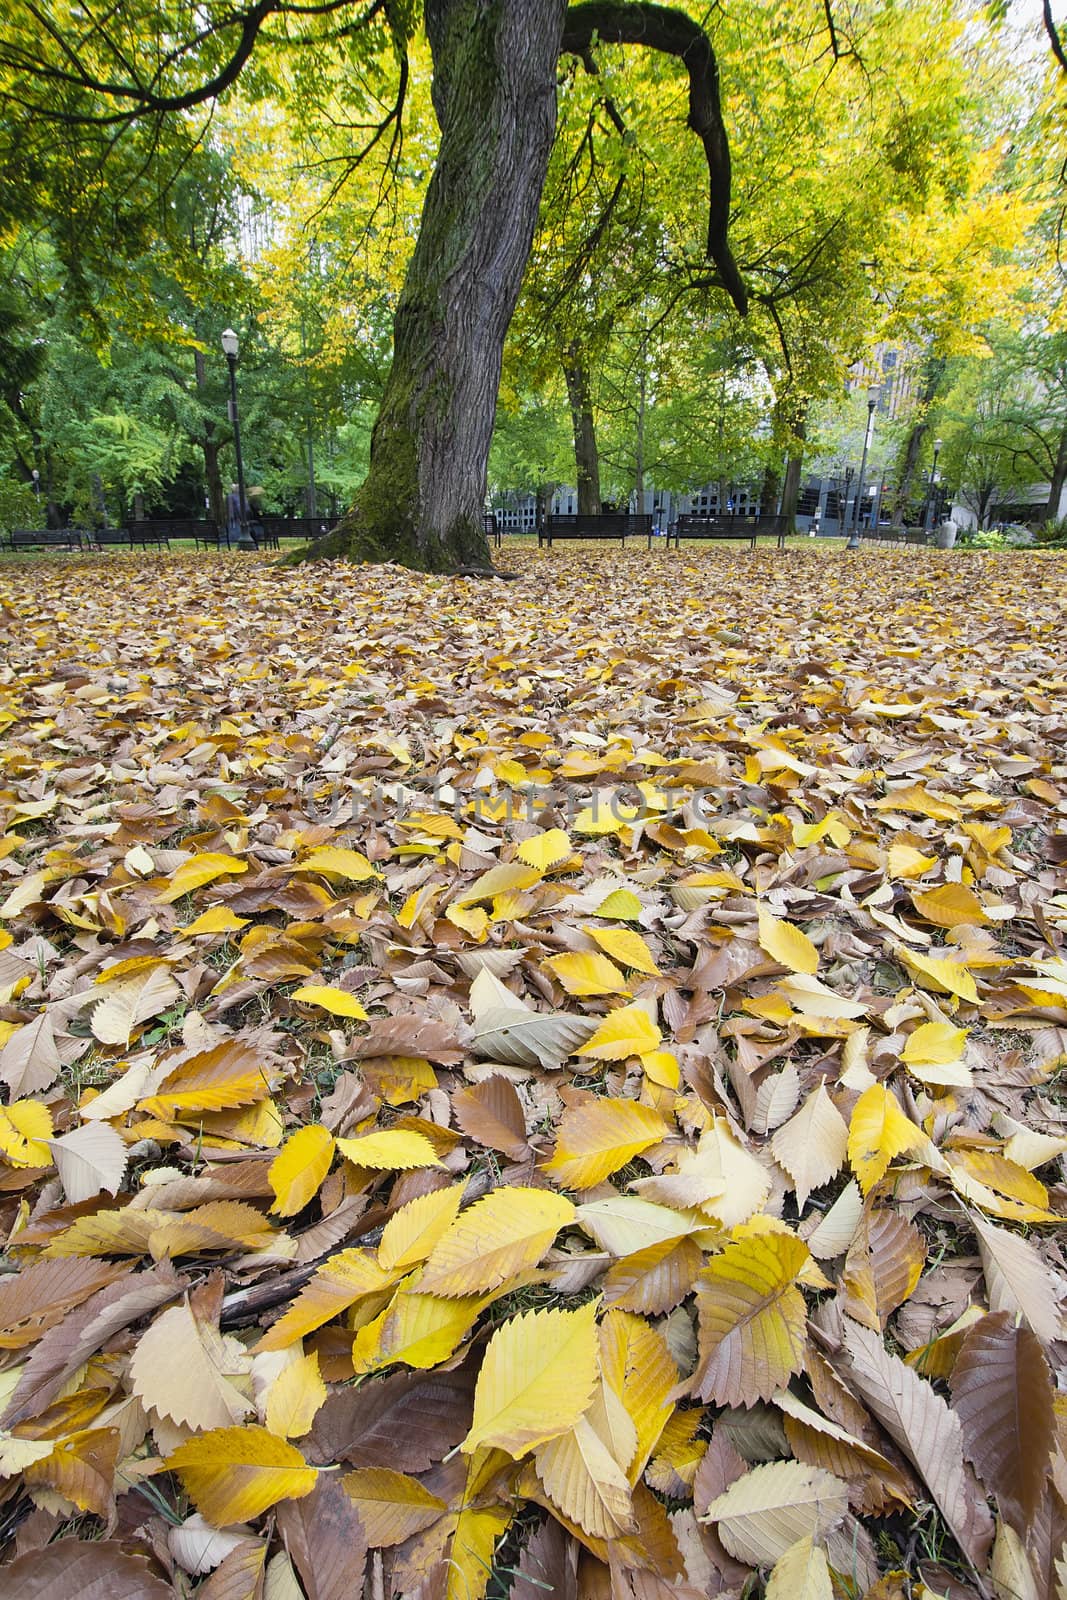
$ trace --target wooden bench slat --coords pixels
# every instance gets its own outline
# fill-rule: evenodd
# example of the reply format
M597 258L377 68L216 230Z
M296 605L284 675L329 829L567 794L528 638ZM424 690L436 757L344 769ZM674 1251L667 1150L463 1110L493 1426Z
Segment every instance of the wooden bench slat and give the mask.
M550 547L555 539L618 539L623 546L627 537L644 536L651 540L653 518L651 513L600 513L596 514L570 514L548 515L538 533L539 546L546 544Z

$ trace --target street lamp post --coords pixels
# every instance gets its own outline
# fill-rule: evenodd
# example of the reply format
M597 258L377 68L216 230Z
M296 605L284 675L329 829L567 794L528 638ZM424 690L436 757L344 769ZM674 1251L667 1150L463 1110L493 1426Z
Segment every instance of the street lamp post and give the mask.
M859 528L860 512L864 483L864 479L869 450L872 441L875 411L880 393L879 386L872 386L868 392L868 416L854 507L852 530L846 548L851 550L858 549L860 544Z
M40 471L35 467L31 472L34 493L36 500L38 521L40 518Z
M924 532L929 532L931 521L931 512L936 516L936 509L938 474L938 461L943 442L939 437L934 444L933 458L926 506L924 512L923 524Z
M238 496L238 542L243 545L252 543L248 528L246 493L238 411L236 376L239 346L238 335L231 329L225 329L221 336L221 343L229 368L230 395L228 405L228 414L233 431L236 461ZM229 529L227 529L227 541L229 544Z

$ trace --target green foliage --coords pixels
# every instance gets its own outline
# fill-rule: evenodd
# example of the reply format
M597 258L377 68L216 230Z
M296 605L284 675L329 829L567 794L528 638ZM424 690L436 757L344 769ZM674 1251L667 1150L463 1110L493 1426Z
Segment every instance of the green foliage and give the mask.
M0 532L9 533L16 528L34 528L40 520L35 492L29 485L6 478L0 478Z

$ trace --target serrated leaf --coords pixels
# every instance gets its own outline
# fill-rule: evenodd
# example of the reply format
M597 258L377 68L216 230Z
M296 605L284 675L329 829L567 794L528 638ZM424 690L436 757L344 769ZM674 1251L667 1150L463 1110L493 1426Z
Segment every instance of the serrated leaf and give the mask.
M830 1181L839 1171L846 1157L848 1144L848 1128L821 1081L796 1113L776 1130L771 1140L771 1148L775 1158L793 1180L798 1210L802 1211L812 1190Z
M326 1011L335 1016L360 1020L369 1021L367 1012L356 996L348 991L332 985L312 984L305 984L292 991L291 999L315 1006Z
M884 1176L892 1160L922 1139L921 1130L907 1118L893 1094L881 1084L874 1084L864 1092L854 1106L849 1127L848 1142L849 1159L864 1195Z
M127 1146L118 1132L110 1124L89 1122L50 1142L49 1146L68 1201L77 1204L103 1192L115 1195L121 1188L127 1165Z
M493 1295L451 1298L419 1292L417 1277L413 1276L397 1292L387 1307L374 1319L357 1330L352 1351L353 1368L358 1376L390 1365L401 1364L420 1369L434 1367L451 1357L482 1311L493 1300Z
M197 1430L225 1428L242 1421L253 1408L247 1397L230 1380L247 1372L250 1362L238 1340L220 1334L217 1327L196 1317L188 1302L164 1311L140 1337L130 1363L131 1390L145 1406L175 1422Z
M597 907L596 912L598 916L623 920L635 920L640 916L642 909L641 901L630 890L619 889L611 891Z
M165 1120L200 1112L229 1109L250 1105L270 1095L270 1078L259 1053L241 1039L231 1039L197 1054L180 1063L163 1078L153 1095L141 1101L137 1107L144 1115Z
M799 1540L780 1556L769 1576L765 1592L765 1600L832 1600L833 1585L825 1552L814 1541L813 1536L809 1535Z
M555 1070L593 1033L596 1025L594 1019L572 1016L566 1013L541 1013L522 1006L484 1011L478 1018L472 1049L477 1056L501 1063Z
M913 1293L919 1281L926 1258L926 1250L921 1234L904 1216L883 1207L874 1207L867 1211L849 1247L841 1279L842 1309L853 1318L876 1331L883 1331L890 1315Z
M372 1251L357 1248L339 1252L323 1264L303 1288L284 1315L269 1328L255 1347L257 1352L284 1349L364 1298L385 1293L396 1283L397 1272L384 1270Z
M378 875L366 856L358 851L335 846L325 846L313 850L298 862L294 870L301 873L314 872L327 877L356 882L368 881Z
M32 1099L14 1101L6 1107L0 1106L0 1153L12 1167L49 1167L52 1163L50 1144L53 1128L52 1116L46 1106Z
M461 1447L468 1454L481 1447L494 1446L517 1458L573 1427L588 1405L594 1391L597 1367L596 1305L591 1302L573 1311L551 1309L529 1312L505 1322L489 1341L476 1384L473 1424Z
M950 1378L953 1406L962 1423L964 1453L976 1468L986 1488L996 1496L1003 1516L1022 1535L1032 1526L1046 1490L1055 1435L1052 1378L1039 1341L1029 1327L1016 1327L1013 1313L1004 1311L982 1318L966 1334Z
M915 1028L908 1036L901 1054L901 1059L910 1066L944 1066L956 1063L961 1059L969 1031L946 1023L926 1022Z
M379 1170L407 1170L441 1165L433 1146L425 1135L414 1131L402 1130L384 1130L353 1138L336 1139L336 1147L344 1157L358 1166Z
M166 888L157 895L157 902L168 904L223 876L233 876L247 872L249 863L229 854L217 852L202 852L193 855L179 867L169 880Z
M297 1130L287 1141L269 1167L268 1180L275 1196L270 1212L286 1217L293 1216L304 1208L319 1189L331 1167L335 1145L334 1136L321 1124L309 1124Z
M420 1278L420 1292L447 1296L467 1296L493 1289L538 1263L561 1229L574 1220L575 1208L568 1199L551 1191L516 1186L495 1189L462 1212L433 1247Z
M419 1197L399 1209L386 1223L378 1249L378 1260L385 1270L405 1270L424 1261L439 1240L455 1220L465 1189L465 1184L455 1184Z
M556 977L568 994L578 997L597 996L628 993L625 977L616 965L604 955L590 952L569 952L549 959L544 964Z
M602 1060L621 1060L632 1055L640 1056L657 1049L661 1041L660 1031L643 1007L636 1003L610 1011L590 1038L575 1054Z
M310 1430L316 1414L327 1398L327 1390L320 1372L318 1355L313 1353L288 1362L271 1386L265 1399L264 1422L269 1432L281 1438L301 1437Z
M567 1517L594 1538L613 1539L635 1527L630 1486L624 1471L587 1418L582 1416L568 1432L540 1447L535 1456L537 1472L548 1495Z
M192 1501L207 1520L219 1526L251 1520L282 1500L302 1498L313 1490L318 1476L317 1469L308 1466L297 1449L263 1429L253 1426L216 1429L199 1435L178 1446L167 1459L166 1466L177 1473Z
M644 974L655 976L660 975L660 970L645 940L635 930L624 928L599 928L591 925L585 930L608 956L621 965ZM597 913L603 915L602 909Z
M961 883L952 882L927 890L913 889L910 894L917 913L926 921L943 928L951 928L961 925L979 925L989 920L982 904L974 890Z
M183 993L167 967L157 966L144 975L117 985L114 992L102 998L92 1011L90 1025L94 1037L102 1043L125 1047L135 1029L171 1006Z
M516 853L520 861L541 874L565 860L572 854L572 846L567 832L558 828L553 828L520 842Z
M562 1186L579 1190L594 1187L637 1155L667 1137L670 1130L657 1111L630 1100L615 1100L604 1097L567 1108L559 1124L556 1151L543 1169L557 1177Z
M1021 1315L1041 1340L1049 1343L1062 1337L1063 1321L1054 1286L1039 1254L1029 1240L973 1215L968 1219L977 1236L991 1312L1008 1311Z
M774 1233L733 1242L711 1260L696 1281L696 1295L699 1323L699 1363L692 1382L694 1394L722 1405L751 1405L781 1389L802 1366L806 1341L806 1306L795 1280L809 1258L806 1246L792 1235Z
M793 973L813 975L817 970L819 962L818 950L804 932L788 921L776 918L761 905L758 909L758 941L761 948L777 962Z
M366 1533L369 1546L381 1548L399 1544L436 1522L448 1509L446 1503L427 1489L416 1479L403 1473L382 1468L363 1468L345 1474L341 1480L342 1486L355 1507Z
M779 1461L752 1468L712 1501L701 1521L712 1523L725 1549L739 1560L758 1566L772 1566L803 1538L821 1539L845 1516L848 1506L848 1486L827 1471L795 1462Z
M961 1548L978 1567L983 1566L993 1535L993 1522L972 1474L964 1462L961 1422L932 1387L883 1346L881 1336L846 1319L844 1342L849 1357L848 1382L920 1473Z
M502 1075L493 1075L467 1088L460 1089L453 1095L452 1104L455 1120L464 1132L478 1143L500 1151L514 1160L521 1160L528 1150L525 1115L518 1095L512 1083Z

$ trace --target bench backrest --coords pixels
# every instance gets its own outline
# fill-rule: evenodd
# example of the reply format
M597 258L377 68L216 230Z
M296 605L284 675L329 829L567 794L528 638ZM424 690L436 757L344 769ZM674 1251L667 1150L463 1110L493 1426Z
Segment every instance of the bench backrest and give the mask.
M570 532L587 533L591 536L603 535L617 537L627 534L648 534L651 530L653 518L651 513L610 513L578 514L549 515L546 519L545 526L547 532L556 533Z

